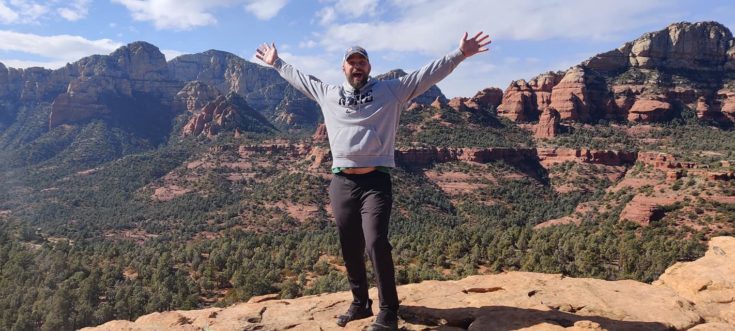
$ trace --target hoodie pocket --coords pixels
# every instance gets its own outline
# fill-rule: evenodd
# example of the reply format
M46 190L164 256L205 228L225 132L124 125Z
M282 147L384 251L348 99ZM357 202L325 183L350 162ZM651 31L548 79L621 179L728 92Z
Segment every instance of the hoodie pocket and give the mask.
M382 141L374 129L368 127L356 126L344 127L339 129L332 144L333 152L334 156L340 157L351 156L372 156L379 155L382 148Z

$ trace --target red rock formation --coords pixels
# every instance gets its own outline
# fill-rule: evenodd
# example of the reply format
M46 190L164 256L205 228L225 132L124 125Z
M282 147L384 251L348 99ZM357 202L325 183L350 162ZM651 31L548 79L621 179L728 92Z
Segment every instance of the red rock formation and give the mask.
M203 108L208 103L214 100L221 95L219 90L202 82L196 81L187 83L174 97L173 107L178 111L185 111L193 113Z
M420 110L423 108L423 105L420 104L415 102L409 102L409 104L405 111L409 111Z
M447 103L443 99L438 97L430 104L430 106L437 109L441 109L445 107L446 107Z
M735 123L735 88L730 89L724 88L717 92L717 96L720 106L720 112L727 118L731 121Z
M215 50L210 50L202 53L181 55L171 60L168 65L172 77L177 80L186 82L191 81L199 81L215 88L224 93L235 92L244 97L249 105L258 110L274 110L280 122L292 125L315 125L319 117L319 108L317 104L288 84L273 70L247 61L233 54Z
M542 111L539 119L539 123L535 126L534 131L534 136L537 138L552 138L556 136L559 130L560 116L556 110L552 108L547 108Z
M672 183L681 178L682 178L683 174L681 170L671 170L666 172L666 182L671 183Z
M547 72L531 79L529 85L534 92L538 111L539 110L543 110L551 106L551 96L554 85L555 87L560 82L563 76L553 72Z
M216 135L223 130L233 130L238 129L250 131L258 131L270 130L271 126L264 117L248 106L242 97L235 93L231 92L226 96L220 96L213 101L207 104L198 112L193 114L187 123L182 129L182 135L186 136L204 134L209 137Z
M645 34L629 45L629 55L630 65L642 68L656 68L681 69L705 71L721 70L727 60L725 55L730 47L730 43L733 38L731 32L721 24L712 22L688 23L683 22L669 25L666 29L659 31Z
M537 153L540 163L546 167L555 164L560 164L567 161L586 163L602 164L610 166L631 165L635 163L638 157L638 153L634 152L607 150L573 149L563 148L538 148Z
M579 66L575 66L567 71L561 80L553 89L551 95L551 102L550 107L556 109L559 113L562 121L570 120L573 121L588 121L590 118L590 111L588 103L587 89L585 83L585 76L584 69Z
M49 127L52 128L65 123L71 123L101 115L107 115L112 112L106 105L98 103L96 94L92 93L86 93L82 92L74 95L66 94L59 95L53 102L51 106L52 110L49 115Z
M318 169L326 162L331 162L331 154L329 149L319 147L315 147L311 149L310 155L313 160L313 164L309 168L313 170Z
M661 121L668 118L671 114L672 109L671 104L665 101L652 99L639 99L634 103L629 112L627 119L631 122L648 122Z
M324 123L320 123L312 137L312 141L315 142L324 142L328 141L328 136L326 126Z
M497 160L504 160L511 163L529 159L535 159L535 149L494 148L444 148L428 147L426 148L413 148L397 149L395 152L396 161L409 165L416 166L424 166L436 163L455 161L463 161L470 162L485 163Z
M255 145L240 145L238 148L238 154L243 158L247 158L253 154L262 154L285 153L295 157L302 157L309 154L313 148L309 146L301 144L291 144L284 142L282 143L278 143Z
M702 96L700 96L697 101L697 104L695 110L696 113L698 118L707 118L710 112L710 107L708 103L706 102L706 98Z
M526 162L540 162L543 166L547 167L553 164L559 164L567 161L600 164L612 166L631 165L635 163L637 158L637 152L603 150L548 148L448 148L427 147L425 148L406 148L396 149L395 154L396 161L413 166L425 166L430 164L457 161L484 163L501 160L511 163Z
M629 86L613 86L614 96L614 100L615 108L617 108L619 114L627 114L632 107L636 101L636 97L640 92L640 87L638 87L636 92Z
M450 100L447 104L447 106L457 111L467 111L468 109L467 105L465 104L468 100L467 98L459 97L455 97Z
M530 118L528 114L529 110L533 109L534 103L532 90L525 80L519 80L517 81L513 81L506 90L503 96L502 103L498 106L497 111L499 116L502 116L516 122L521 122L526 121Z
M501 104L503 97L503 91L498 88L492 87L490 88L486 88L478 92L471 98L464 103L469 107L473 109L488 108L496 108Z
M710 181L726 181L735 180L735 172L710 172L706 174L706 179Z
M626 220L645 226L649 225L651 221L655 221L663 217L663 212L660 206L669 205L677 201L671 198L653 197L649 197L641 195L636 195L624 208L620 215L620 220Z
M538 110L548 107L556 109L560 114L562 121L595 121L599 119L622 120L637 122L668 120L672 104L683 104L693 109L697 107L700 118L735 122L735 90L731 98L724 87L735 84L729 83L726 74L727 70L735 70L735 42L730 31L723 25L713 22L697 23L675 23L660 31L649 33L612 51L599 54L566 72L563 79L552 73L542 75L531 80L526 88L521 81L514 81L504 94L502 103L498 108L498 114L515 121L532 121L539 115ZM698 73L680 75L679 72ZM711 100L713 95L717 95L716 100ZM529 98L535 104L529 105Z
M105 99L109 98L122 99L132 98L133 92L161 98L164 109L171 105L171 98L181 84L170 79L164 55L153 45L143 42L135 42L122 47L107 56L96 55L82 59L65 69L69 71L77 71L77 77L69 82L66 92L57 96L52 103L51 112L49 119L49 127L53 127L63 123L70 123L108 115L113 111Z

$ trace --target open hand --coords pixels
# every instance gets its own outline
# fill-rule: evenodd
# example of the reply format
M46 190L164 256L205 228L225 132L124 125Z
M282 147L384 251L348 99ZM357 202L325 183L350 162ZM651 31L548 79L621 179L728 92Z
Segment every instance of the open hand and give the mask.
M466 56L464 57L469 57L478 53L488 51L487 45L491 44L491 40L489 39L489 35L485 34L482 31L477 33L474 37L468 39L468 34L466 31L460 42L460 51Z
M263 43L256 51L256 57L265 63L269 65L273 65L278 58L277 50L274 43L270 45Z

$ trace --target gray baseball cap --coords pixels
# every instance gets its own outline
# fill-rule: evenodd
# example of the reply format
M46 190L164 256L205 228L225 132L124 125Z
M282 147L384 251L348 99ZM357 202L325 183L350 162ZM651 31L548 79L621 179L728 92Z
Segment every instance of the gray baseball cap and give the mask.
M346 49L343 61L343 62L347 60L351 55L355 54L359 54L369 61L369 57L367 52L363 47L357 46L353 46Z

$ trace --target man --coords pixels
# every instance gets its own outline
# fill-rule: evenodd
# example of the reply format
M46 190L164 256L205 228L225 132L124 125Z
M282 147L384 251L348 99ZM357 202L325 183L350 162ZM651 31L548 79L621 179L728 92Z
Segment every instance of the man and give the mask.
M489 36L481 32L468 39L467 33L460 39L459 48L444 57L434 61L419 70L398 79L380 81L370 78L371 65L367 51L360 46L348 47L343 58L342 68L347 82L341 86L326 84L314 77L302 73L279 58L274 44L264 44L256 50L256 57L277 70L281 76L297 89L318 103L324 116L333 160L332 170L334 174L329 189L331 204L337 225L342 252L353 297L353 301L346 313L338 317L337 325L344 326L351 321L372 316L364 258L365 250L370 258L376 277L380 303L380 312L369 330L397 330L399 301L396 290L394 267L388 235L389 222L393 200L390 168L395 167L394 148L400 113L408 101L421 94L451 73L461 61L468 57L489 50L485 47L490 44Z

